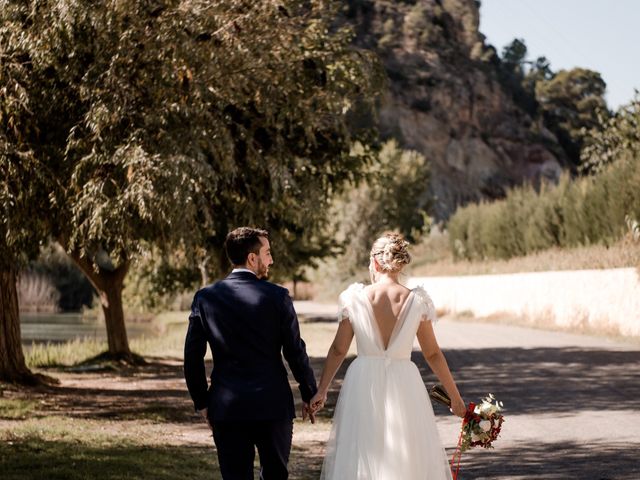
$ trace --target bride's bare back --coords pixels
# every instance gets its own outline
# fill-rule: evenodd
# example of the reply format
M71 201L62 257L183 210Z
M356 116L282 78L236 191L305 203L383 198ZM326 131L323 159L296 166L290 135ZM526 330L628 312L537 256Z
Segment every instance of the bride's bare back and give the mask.
M371 305L374 317L378 327L384 348L388 348L394 329L409 296L411 291L405 287L397 283L376 283L365 288L365 293Z

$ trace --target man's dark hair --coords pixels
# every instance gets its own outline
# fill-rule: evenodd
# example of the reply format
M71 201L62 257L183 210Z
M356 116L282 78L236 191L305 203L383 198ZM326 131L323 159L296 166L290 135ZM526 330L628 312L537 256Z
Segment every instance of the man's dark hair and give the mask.
M260 237L268 239L269 235L266 230L248 227L239 227L230 232L227 236L224 245L227 256L233 265L241 265L245 264L249 253L253 253L258 254L261 245Z

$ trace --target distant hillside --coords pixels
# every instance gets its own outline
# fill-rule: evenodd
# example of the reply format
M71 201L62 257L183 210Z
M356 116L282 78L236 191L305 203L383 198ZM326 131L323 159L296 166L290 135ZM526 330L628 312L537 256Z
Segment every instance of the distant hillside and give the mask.
M432 164L431 184L425 189L435 196L434 213L437 220L446 219L458 205L478 200L503 197L506 188L528 181L538 182L541 178L557 179L567 162L555 136L515 104L510 94L498 81L499 60L493 48L485 44L484 37L479 31L479 3L473 0L420 0L416 1L370 0L349 0L345 15L356 31L355 45L376 51L382 60L390 79L390 88L380 107L380 128L383 138L396 137L403 148L414 149L425 155Z

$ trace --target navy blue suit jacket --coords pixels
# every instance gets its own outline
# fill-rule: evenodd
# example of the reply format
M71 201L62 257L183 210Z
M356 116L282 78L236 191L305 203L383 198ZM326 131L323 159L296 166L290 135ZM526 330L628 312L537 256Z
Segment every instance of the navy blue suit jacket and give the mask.
M298 320L290 297L286 289L258 278L250 272L234 272L226 278L197 292L193 301L184 353L184 370L187 386L197 411L207 407L209 419L213 421L281 420L295 418L294 402L282 356L286 359L300 390L303 401L308 402L317 390L315 378L309 363L304 341L300 337ZM208 342L213 355L213 368L210 388L207 383L204 359Z

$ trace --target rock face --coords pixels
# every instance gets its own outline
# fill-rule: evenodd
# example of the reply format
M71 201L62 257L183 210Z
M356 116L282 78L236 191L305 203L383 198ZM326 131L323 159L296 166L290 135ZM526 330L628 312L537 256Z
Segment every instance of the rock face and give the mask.
M418 150L429 160L432 170L431 183L427 188L435 198L433 214L437 220L446 220L458 206L473 201L498 198L504 195L507 188L526 182L538 183L542 179L557 180L566 164L566 158L554 135L515 104L510 94L500 82L498 74L499 62L493 47L486 45L484 37L479 31L479 3L473 0L350 0L345 15L356 31L355 45L375 50L381 58L390 80L388 90L379 108L379 128L383 138L395 137L403 148Z

